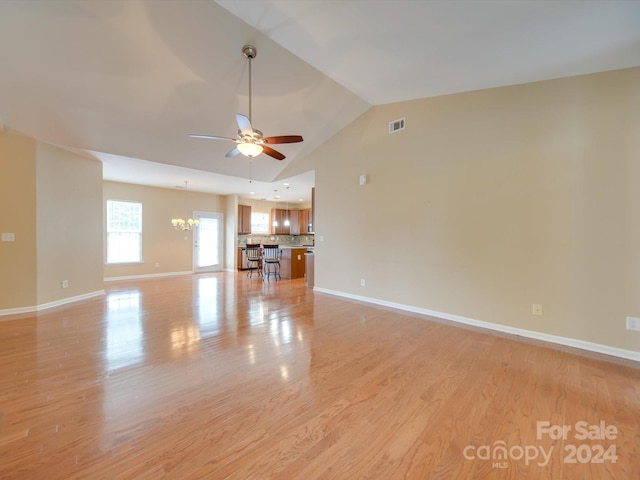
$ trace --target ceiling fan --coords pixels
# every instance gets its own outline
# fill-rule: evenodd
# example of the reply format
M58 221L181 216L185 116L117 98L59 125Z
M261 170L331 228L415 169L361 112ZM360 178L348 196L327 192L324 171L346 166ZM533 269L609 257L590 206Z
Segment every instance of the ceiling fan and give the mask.
M236 147L229 151L225 156L232 157L241 153L251 159L262 153L264 153L278 160L285 160L285 155L268 146L274 144L295 143L303 141L303 137L299 135L291 135L264 137L261 131L253 128L251 124L251 109L252 105L251 88L251 60L257 56L257 49L251 45L245 45L242 49L243 54L249 61L249 117L236 113L236 119L238 126L237 138L206 135L192 134L188 135L193 138L197 138L223 140L229 140L236 143Z

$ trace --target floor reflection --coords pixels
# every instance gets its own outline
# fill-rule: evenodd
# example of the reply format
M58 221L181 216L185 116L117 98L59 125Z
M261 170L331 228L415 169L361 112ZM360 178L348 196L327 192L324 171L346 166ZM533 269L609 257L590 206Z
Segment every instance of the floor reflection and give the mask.
M197 277L195 284L196 289L194 303L198 308L195 309L200 330L197 337L206 336L215 332L220 327L220 307L218 302L220 294L219 289L219 279L215 276L209 277Z
M192 325L174 326L171 331L171 343L172 353L175 355L180 355L184 353L192 353L197 350L200 339L200 332L197 326L190 324Z
M107 368L111 370L129 366L142 361L144 356L143 341L143 333L141 314L141 296L138 290L111 292L106 297L106 313L105 317L106 339L106 358Z
M194 395L219 400L238 390L270 388L276 382L291 388L283 391L288 402L304 404L314 395L310 375L311 337L309 333L312 324L307 317L298 315L300 292L284 282L265 286L260 279L248 279L243 275L204 274L191 277L179 277L128 286L116 285L105 297L105 364L108 369L102 383L103 389L102 410L107 428L103 438L105 442L125 445L130 438L154 430L162 421L158 420L161 410L167 408L180 409L186 407Z

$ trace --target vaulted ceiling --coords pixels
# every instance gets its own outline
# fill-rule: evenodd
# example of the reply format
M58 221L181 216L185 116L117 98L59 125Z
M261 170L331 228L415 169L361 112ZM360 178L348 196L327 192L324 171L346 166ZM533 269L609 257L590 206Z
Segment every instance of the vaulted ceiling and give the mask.
M0 2L0 123L5 127L104 161L104 178L173 188L189 179L189 189L225 194L233 193L270 199L285 180L291 184L288 201L307 196L314 174L300 170L300 160L372 106L439 95L636 66L640 64L640 1L632 0L511 0L329 0L186 0L180 1L136 0L7 0ZM276 146L287 158L282 162L261 154L251 162L241 156L226 159L225 154L234 146L232 142L189 138L190 133L235 137L235 113L248 113L248 64L241 51L244 44L254 44L259 51L252 65L252 123L266 135L300 134L305 142Z

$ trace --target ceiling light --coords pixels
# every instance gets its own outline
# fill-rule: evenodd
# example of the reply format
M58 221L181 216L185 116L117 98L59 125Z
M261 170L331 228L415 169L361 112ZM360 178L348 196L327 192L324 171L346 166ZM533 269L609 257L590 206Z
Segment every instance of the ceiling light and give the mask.
M264 148L260 145L255 143L239 143L236 148L244 155L250 158L252 158L262 153Z

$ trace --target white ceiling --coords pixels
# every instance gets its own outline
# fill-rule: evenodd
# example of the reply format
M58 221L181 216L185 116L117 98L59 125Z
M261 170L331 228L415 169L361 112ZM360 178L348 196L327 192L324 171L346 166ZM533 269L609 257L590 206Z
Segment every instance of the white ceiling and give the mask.
M302 169L300 160L373 105L640 65L640 0L442 0L175 0L169 1L131 0L91 1L82 0L0 0L0 122L3 126L102 160L106 179L174 188L188 180L190 190L272 199L278 189L283 201L308 200L315 175ZM305 142L276 146L288 159L280 162L262 154L250 164L245 157L224 158L232 142L188 138L189 132L235 137L235 112L248 114L248 65L240 50L247 42L256 46L259 52L253 63L253 125L268 135L300 134Z

